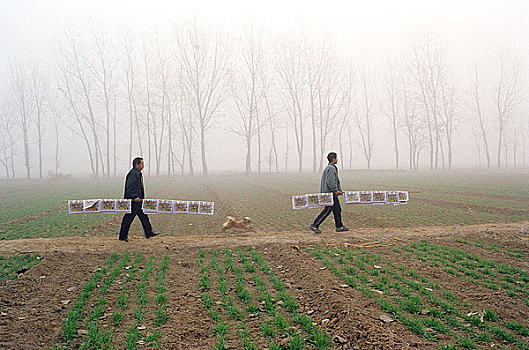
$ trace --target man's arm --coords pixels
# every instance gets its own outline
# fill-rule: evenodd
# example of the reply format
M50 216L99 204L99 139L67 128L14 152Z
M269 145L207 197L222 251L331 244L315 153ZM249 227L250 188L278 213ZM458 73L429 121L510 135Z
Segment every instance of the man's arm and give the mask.
M337 177L337 171L334 169L332 167L326 177L326 183L328 187L333 193L338 194L339 194L338 184Z
M134 173L132 172L127 175L126 184L126 190L127 196L137 201L139 201L136 199L140 198L140 191L141 183L139 177Z

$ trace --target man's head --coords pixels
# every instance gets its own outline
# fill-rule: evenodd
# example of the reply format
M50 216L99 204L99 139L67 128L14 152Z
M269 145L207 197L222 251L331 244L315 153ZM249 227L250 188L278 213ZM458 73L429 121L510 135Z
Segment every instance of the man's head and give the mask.
M144 167L144 163L143 158L139 157L135 157L132 163L134 169L135 168L140 171L142 171Z
M330 152L327 156L329 163L336 164L338 163L338 160L337 153L333 152Z

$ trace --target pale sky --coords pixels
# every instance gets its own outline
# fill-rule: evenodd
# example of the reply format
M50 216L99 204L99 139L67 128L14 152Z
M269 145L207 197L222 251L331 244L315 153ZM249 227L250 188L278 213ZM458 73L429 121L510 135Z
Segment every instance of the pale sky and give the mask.
M36 50L53 51L55 39L69 23L81 24L95 20L114 25L128 25L148 29L169 27L184 17L193 16L218 24L227 30L237 31L245 20L252 18L271 31L281 32L303 27L309 30L326 32L345 53L359 53L367 57L397 49L413 32L427 30L441 34L453 50L468 50L478 54L480 48L496 45L498 41L507 40L521 44L528 44L529 1L515 0L492 1L488 0L449 0L437 1L419 0L397 1L388 0L362 1L314 1L270 0L266 1L242 0L217 1L211 0L177 1L128 1L24 0L0 0L0 40L3 56L8 53L30 52L36 54Z

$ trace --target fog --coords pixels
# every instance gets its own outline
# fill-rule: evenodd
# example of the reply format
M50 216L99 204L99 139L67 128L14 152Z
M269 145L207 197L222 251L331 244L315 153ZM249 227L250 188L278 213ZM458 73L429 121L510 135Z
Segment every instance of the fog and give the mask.
M122 177L135 156L144 156L148 175L212 174L216 173L319 172L326 163L325 156L330 151L338 152L342 169L397 169L407 171L447 171L461 169L482 169L520 171L529 168L529 23L529 5L523 1L193 1L2 1L0 9L0 178L50 177L68 175L83 177Z

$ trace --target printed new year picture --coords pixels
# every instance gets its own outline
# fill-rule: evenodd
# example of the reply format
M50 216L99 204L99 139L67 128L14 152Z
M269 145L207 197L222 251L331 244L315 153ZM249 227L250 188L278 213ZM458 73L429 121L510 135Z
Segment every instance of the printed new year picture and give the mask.
M173 202L173 213L180 214L187 214L188 212L188 206L189 202L187 201L176 200L174 201Z
M332 206L334 203L333 198L333 194L331 193L320 193L319 196L319 202L320 206Z
M293 209L303 209L308 207L308 200L307 195L298 195L292 197L292 205Z
M82 213L84 212L83 200L69 200L68 202L69 214L73 214Z
M84 212L87 213L96 213L100 212L101 199L89 199L88 200L84 200L83 203Z
M143 199L142 204L142 209L144 212L145 213L157 213L158 209L158 200L156 199Z
M171 200L158 200L158 207L157 212L160 213L166 213L170 214L172 213L173 205L173 201Z
M132 200L128 199L117 199L116 202L116 212L121 213L131 213L132 205Z
M201 201L199 207L199 213L205 215L213 215L214 211L214 204L213 202L209 202Z

